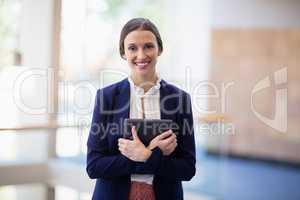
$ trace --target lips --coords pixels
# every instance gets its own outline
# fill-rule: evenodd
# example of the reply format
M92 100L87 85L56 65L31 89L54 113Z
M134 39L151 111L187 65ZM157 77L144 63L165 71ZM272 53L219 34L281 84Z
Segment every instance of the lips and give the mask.
M139 62L135 62L135 65L142 68L147 66L150 62L151 61L141 61Z

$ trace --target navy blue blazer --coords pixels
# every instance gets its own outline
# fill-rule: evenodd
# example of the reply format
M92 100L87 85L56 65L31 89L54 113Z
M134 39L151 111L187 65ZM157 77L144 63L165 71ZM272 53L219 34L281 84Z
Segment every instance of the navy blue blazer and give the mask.
M130 85L127 78L126 79L97 91L96 99L92 122L87 144L87 164L86 169L88 174L91 179L97 179L92 200L128 200L130 189L130 174L154 174L153 184L156 200L183 200L183 191L181 181L188 181L196 174L195 166L196 162L195 155L195 145L193 125L193 120L190 95L176 87L161 79L160 96L161 119L171 119L179 125L179 130L177 134L177 141L178 145L172 154L165 157L157 146L153 151L151 155L146 162L135 162L122 155L118 149L118 138L122 137L122 123L125 118L129 118L130 98Z

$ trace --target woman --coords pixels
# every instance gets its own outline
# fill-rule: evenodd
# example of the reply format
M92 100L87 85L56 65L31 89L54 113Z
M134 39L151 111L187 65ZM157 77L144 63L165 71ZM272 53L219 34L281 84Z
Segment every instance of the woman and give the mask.
M189 181L195 174L195 147L193 125L193 120L190 97L187 93L159 78L156 72L156 61L163 51L163 44L159 32L153 23L147 19L141 18L134 18L125 24L121 32L119 46L121 57L126 60L131 70L130 76L126 79L97 91L96 100L91 128L87 144L88 148L87 159L87 172L90 178L97 179L93 196L93 200L176 200L183 199L183 193L181 181ZM156 137L146 146L140 141L134 127L132 127L132 140L122 139L122 123L125 118L172 119L180 127L176 134L169 130Z

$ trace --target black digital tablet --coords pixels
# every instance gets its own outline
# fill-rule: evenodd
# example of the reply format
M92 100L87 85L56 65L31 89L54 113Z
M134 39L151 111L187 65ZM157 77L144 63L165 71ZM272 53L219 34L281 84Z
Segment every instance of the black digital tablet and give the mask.
M134 125L136 129L139 137L142 142L147 146L153 138L154 138L160 134L170 129L175 133L177 132L179 128L178 125L171 120L167 119L125 119L124 122L124 138L128 139L132 139L132 137L131 130Z

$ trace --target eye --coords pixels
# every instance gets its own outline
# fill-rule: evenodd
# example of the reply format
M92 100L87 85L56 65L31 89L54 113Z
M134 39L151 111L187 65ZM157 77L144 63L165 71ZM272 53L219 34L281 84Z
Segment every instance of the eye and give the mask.
M137 48L133 45L129 45L131 46L128 46L128 50L131 51L135 51L136 49Z
M147 44L146 43L144 47L147 49L155 48L154 47L154 45L150 43Z

